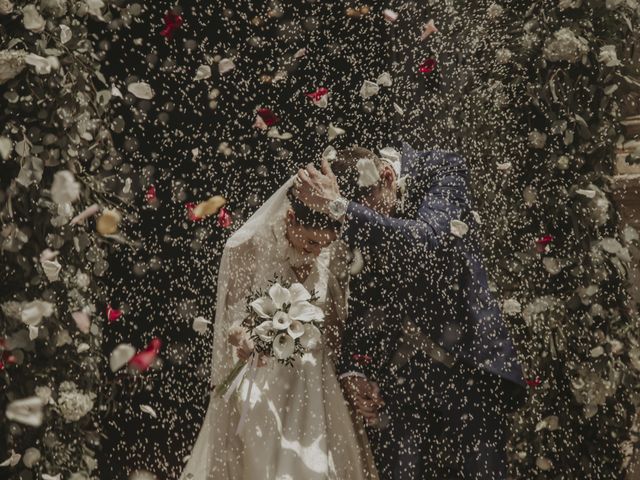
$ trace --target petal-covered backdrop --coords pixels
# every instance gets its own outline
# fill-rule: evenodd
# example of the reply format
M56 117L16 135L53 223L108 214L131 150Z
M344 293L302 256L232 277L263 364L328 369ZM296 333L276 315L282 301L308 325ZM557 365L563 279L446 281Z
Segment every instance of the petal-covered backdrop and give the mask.
M624 136L622 118L640 83L636 54L639 7L635 0L452 1L442 2L254 1L0 0L0 276L0 346L1 474L13 478L174 478L199 429L206 405L217 263L225 237L298 167L353 142L390 156L402 138L416 147L458 150L470 163L493 288L500 297L528 377L530 401L514 418L510 454L513 478L620 478L633 450L632 422L640 400L640 337L636 302L626 294L628 273L638 256L638 232L621 225L610 191L616 151L637 162L637 143ZM464 235L460 224L451 233Z

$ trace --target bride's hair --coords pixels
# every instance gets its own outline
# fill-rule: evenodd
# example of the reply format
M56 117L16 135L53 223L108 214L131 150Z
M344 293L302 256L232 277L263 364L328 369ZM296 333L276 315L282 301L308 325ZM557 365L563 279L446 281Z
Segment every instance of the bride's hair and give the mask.
M293 191L294 187L293 186L287 190L287 196L296 219L298 223L305 227L321 230L328 230L339 231L341 224L324 214L316 211L308 207L297 199Z
M348 199L361 203L363 199L369 195L376 186L363 187L358 184L359 172L357 166L359 159L371 159L379 170L383 166L383 161L371 151L365 148L356 146L347 148L337 151L336 157L331 163L331 168L337 179L341 194Z

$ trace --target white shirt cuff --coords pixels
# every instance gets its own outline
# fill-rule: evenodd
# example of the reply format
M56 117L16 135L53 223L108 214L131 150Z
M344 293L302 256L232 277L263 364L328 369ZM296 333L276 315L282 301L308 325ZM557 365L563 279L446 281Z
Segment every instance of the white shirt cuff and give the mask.
M338 380L343 380L341 379L353 376L361 377L366 379L367 378L366 375L362 374L361 372L353 371L348 371L350 372L346 372L338 376Z

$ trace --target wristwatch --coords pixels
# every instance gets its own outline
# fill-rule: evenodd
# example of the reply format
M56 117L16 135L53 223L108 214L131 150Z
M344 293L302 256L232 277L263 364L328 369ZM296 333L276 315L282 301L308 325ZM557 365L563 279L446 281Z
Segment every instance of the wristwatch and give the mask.
M329 215L335 220L341 220L347 212L348 200L341 196L339 196L330 202L329 201L328 207Z

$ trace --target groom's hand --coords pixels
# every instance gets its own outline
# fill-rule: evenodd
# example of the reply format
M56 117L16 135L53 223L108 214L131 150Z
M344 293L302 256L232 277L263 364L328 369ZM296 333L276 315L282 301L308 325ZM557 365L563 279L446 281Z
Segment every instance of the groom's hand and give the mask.
M341 384L347 399L356 410L365 420L369 424L374 424L379 420L378 415L378 411L384 404L378 385L361 376L349 376L341 379Z
M321 171L318 171L311 163L307 167L299 170L298 173L295 188L295 194L300 201L310 208L323 213L329 214L328 204L339 197L340 193L337 181L327 160L322 159Z

